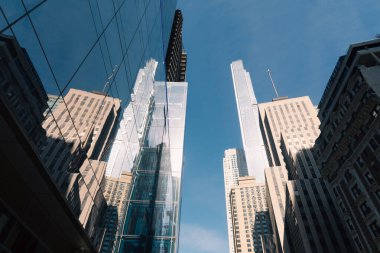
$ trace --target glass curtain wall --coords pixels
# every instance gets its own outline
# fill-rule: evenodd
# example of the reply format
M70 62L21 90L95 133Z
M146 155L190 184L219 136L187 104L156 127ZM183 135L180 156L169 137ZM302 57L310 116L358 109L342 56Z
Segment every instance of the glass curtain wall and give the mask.
M165 79L165 57L177 0L111 0L107 1L91 0L78 1L74 0L1 0L0 5L0 98L4 99L46 169L47 173L74 216L82 225L96 250L100 248L105 229L103 218L106 207L103 191L105 176L113 171L113 176L119 176L123 170L133 171L133 187L127 211L124 230L120 236L120 252L137 252L134 247L145 247L145 252L173 252L176 248L178 231L179 189L182 164L184 115L187 86L153 81ZM132 146L120 162L108 164L117 143L121 145L128 144ZM151 84L144 90L138 90L137 84L150 79ZM128 128L123 129L120 124L129 119ZM148 98L144 100L146 89L150 89ZM150 72L140 73L144 68L151 68ZM128 251L131 247L136 251Z

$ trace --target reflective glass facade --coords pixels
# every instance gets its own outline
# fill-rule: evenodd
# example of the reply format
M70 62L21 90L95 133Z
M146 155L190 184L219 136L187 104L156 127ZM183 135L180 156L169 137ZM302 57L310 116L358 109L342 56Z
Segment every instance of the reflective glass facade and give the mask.
M242 60L231 62L231 68L232 74L239 119L243 145L247 163L249 176L255 176L259 182L264 182L264 168L269 166L268 160L264 145L259 122L259 113L258 106L249 72L245 71Z
M143 146L137 158L136 166L133 170L133 179L129 204L120 243L119 252L177 252L178 244L179 224L180 192L183 157L184 129L185 123L187 88L187 83L176 83L154 82L153 93L150 105L150 109L147 114L147 123L142 140Z
M69 218L76 221L78 217L87 216L80 221L94 248L78 242L72 248L84 247L90 251L99 249L105 225L102 216L105 212L104 187L105 176L117 177L124 171L133 171L131 199L128 209L120 250L124 252L137 241L147 249L160 248L161 253L165 247L171 252L177 249L180 186L187 84L159 82L154 80L166 80L165 61L177 0L112 0L108 1L88 0L83 1L69 0L63 2L57 0L1 1L0 24L0 33L12 39L21 48L17 51L6 45L0 50L7 58L2 57L0 67L0 90L7 98L3 102L14 101L14 107L7 107L37 155L32 157L45 166L47 175L44 180L50 179L57 187L54 198L60 198L70 208L66 213ZM45 95L36 101L26 95L8 89L17 86L38 87L38 92ZM33 107L33 103L39 103L33 113L37 119L33 123L33 133L28 133L27 106ZM44 202L43 198L37 199L37 195L21 204ZM150 220L141 225L139 217L146 215ZM18 182L10 182L7 187L19 187ZM150 239L143 242L137 235L142 235ZM44 241L43 235L36 233L37 239ZM49 211L47 200L43 210ZM9 209L18 213L9 205Z

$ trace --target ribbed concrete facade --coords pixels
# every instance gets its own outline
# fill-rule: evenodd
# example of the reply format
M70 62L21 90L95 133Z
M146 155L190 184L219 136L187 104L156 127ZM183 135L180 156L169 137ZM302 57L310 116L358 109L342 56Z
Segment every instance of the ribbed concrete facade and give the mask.
M319 104L319 117L321 121L321 134L317 141L318 153L318 161L322 170L322 174L330 183L336 199L336 203L339 207L340 215L342 216L358 252L380 252L380 152L380 44L380 40L375 40L351 45L346 55L340 58L332 74L325 91Z
M269 217L268 208L266 202L266 194L265 183L256 182L256 178L247 176L248 177L240 177L237 186L232 187L230 196L232 224L234 239L235 252L272 252L272 246L273 248L271 225L269 221Z
M239 177L248 176L248 172L245 158L244 151L240 149L229 149L224 151L223 163L224 179L225 194L226 204L227 224L228 228L229 248L230 253L235 253L234 238L232 223L231 208L230 196L232 188L237 186Z
M273 165L281 166L266 169L266 182L268 189L268 203L274 230L277 252L347 252L350 243L345 235L345 231L339 216L338 216L325 182L320 177L320 173L315 161L313 147L319 132L318 128L319 122L316 109L312 104L308 96L290 99L284 98L267 103L259 104L260 116L265 139ZM332 231L339 234L340 243L335 243L329 234L319 235L320 231Z

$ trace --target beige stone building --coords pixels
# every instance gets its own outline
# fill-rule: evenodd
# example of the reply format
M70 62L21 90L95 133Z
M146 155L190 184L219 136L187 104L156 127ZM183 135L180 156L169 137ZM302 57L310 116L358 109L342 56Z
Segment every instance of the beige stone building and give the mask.
M309 97L275 99L268 103L259 104L261 124L271 166L265 170L266 176L267 198L274 234L277 252L348 252L350 243L346 235L345 229L333 203L327 182L320 178L320 173L315 160L315 156L313 148L315 141L319 134L319 122L316 109L312 104Z
M108 205L105 217L106 230L102 246L101 252L113 252L115 245L115 241L117 240L117 236L121 234L122 226L125 218L130 189L132 178L132 174L129 172L123 172L119 178L106 177L106 181L104 191L104 195L106 199Z
M268 208L266 202L266 188L264 183L258 183L254 177L247 176L238 178L238 185L233 187L232 186L230 197L233 234L235 252L271 252L272 232L271 226L268 222L269 218Z
M238 181L239 177L243 177L248 175L248 172L245 157L244 151L240 149L229 149L224 151L223 163L224 179L226 205L227 225L228 229L229 247L229 253L234 253L235 252L233 232L232 224L230 194L232 188L238 186Z
M42 159L50 175L64 197L66 198L69 205L81 223L96 247L99 247L103 236L103 231L100 227L101 220L106 208L106 204L102 190L104 186L104 177L106 166L104 159L104 151L120 110L120 100L106 96L102 93L88 92L74 89L70 89L63 102L51 113L47 115L42 125L46 132L47 136L47 140L41 154Z

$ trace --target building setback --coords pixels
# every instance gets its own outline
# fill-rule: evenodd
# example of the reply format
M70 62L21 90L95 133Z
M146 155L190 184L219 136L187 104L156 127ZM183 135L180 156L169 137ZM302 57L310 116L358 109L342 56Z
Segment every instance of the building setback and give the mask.
M266 169L266 180L270 212L275 238L277 252L348 252L351 246L344 227L334 205L326 182L320 178L320 173L315 161L313 147L319 132L318 128L319 124L316 111L311 102L309 96L289 99L285 98L266 103L259 104L261 124L265 139L273 165L278 167L273 167Z
M265 184L256 182L255 178L247 176L248 177L239 177L237 186L232 187L230 195L230 199L232 223L234 243L235 252L273 252L273 241L271 227L269 220L268 208L266 202L266 193Z
M234 253L235 251L234 236L232 224L231 207L231 200L230 196L232 188L238 186L239 177L243 177L248 176L248 172L245 158L244 151L240 149L229 149L224 151L223 163L224 179L225 194L226 206L227 224L228 228L229 248L229 252Z
M380 148L380 39L351 45L346 55L339 58L318 106L319 110L318 116L321 121L320 129L321 133L316 145L318 160L322 172L322 176L330 182L341 217L342 216L358 252L380 252L380 246Z

